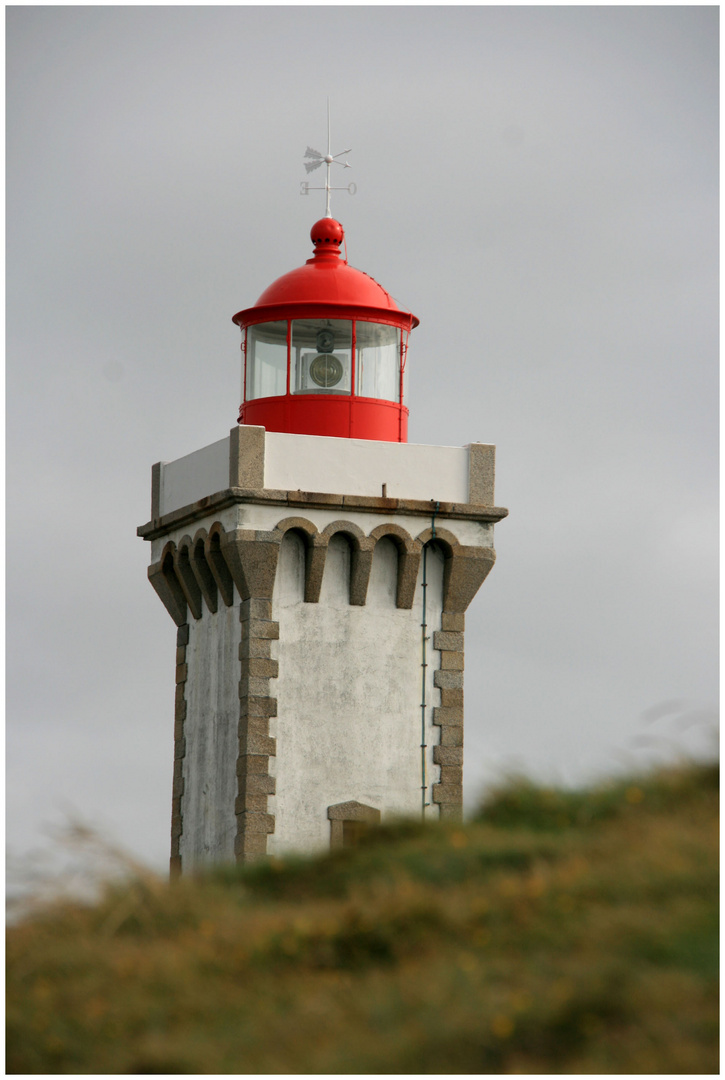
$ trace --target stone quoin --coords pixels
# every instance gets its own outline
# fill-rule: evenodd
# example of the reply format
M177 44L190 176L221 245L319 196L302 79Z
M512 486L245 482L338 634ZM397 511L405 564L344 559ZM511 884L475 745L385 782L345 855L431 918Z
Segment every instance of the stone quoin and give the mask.
M462 811L464 634L466 610L494 564L493 525L508 513L494 505L495 447L480 443L451 447L407 444L408 337L418 322L369 276L350 267L342 255L344 235L341 224L327 217L312 227L314 257L267 288L255 306L233 316L242 331L243 397L238 423L226 438L170 463L153 466L151 520L137 531L151 546L150 581L177 627L171 866L176 873L219 861L319 851L356 843L364 829L397 817L457 817Z

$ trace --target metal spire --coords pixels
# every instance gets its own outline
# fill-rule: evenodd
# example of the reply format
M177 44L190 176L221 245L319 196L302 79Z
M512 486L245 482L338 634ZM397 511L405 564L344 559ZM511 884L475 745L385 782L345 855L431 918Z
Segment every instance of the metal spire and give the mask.
M304 162L306 171L308 174L324 163L326 167L326 181L324 187L311 187L308 182L301 182L301 194L307 195L310 190L324 190L326 194L326 208L325 217L332 217L330 207L330 194L332 190L346 190L351 194L355 194L356 186L353 182L345 188L339 187L331 187L330 182L330 170L332 164L337 164L345 168L351 168L348 162L336 160L351 152L352 148L348 148L332 156L331 148L330 101L328 96L327 101L327 153L323 155L318 151L308 146L304 157L311 160Z

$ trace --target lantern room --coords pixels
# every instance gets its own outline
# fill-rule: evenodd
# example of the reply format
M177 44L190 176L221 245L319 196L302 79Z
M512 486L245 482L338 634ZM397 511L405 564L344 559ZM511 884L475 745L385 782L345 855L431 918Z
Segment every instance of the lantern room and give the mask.
M269 431L407 443L406 364L409 334L420 320L400 308L386 290L366 274L349 266L342 254L345 235L341 224L329 216L318 221L310 231L315 253L304 265L280 277L263 292L255 306L237 313L232 319L242 330L243 378L239 423L264 427Z

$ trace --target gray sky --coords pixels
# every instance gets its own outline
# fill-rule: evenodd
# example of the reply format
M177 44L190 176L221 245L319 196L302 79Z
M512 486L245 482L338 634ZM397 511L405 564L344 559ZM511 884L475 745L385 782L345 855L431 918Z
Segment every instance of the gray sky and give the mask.
M511 768L569 783L711 746L717 694L717 410L718 10L714 7L12 7L7 10L7 547L7 692L8 842L16 856L45 844L44 830L73 812L156 867L168 864L172 767L175 628L146 579L149 548L134 533L150 514L150 467L222 438L235 423L239 401L239 336L230 316L310 255L309 228L325 211L322 193L299 196L305 147L325 142L325 97L332 97L333 152L348 146L357 195L333 197L332 213L344 223L350 263L370 273L422 321L410 340L410 441L435 444L497 443L497 502L511 510L496 532L497 565L469 610L466 649L466 801Z

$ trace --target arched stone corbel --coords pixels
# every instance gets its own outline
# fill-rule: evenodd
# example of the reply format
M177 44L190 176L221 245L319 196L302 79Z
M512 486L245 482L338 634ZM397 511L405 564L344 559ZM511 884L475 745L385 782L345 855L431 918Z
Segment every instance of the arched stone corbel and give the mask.
M443 592L444 596L443 608L447 611L445 603L446 587L449 579L454 556L460 546L458 539L450 530L440 527L435 528L431 526L418 535L417 539L423 547L433 543L443 552L444 562Z
M292 516L282 520L277 524L276 529L281 535L291 530L295 530L303 534L305 541L310 540L318 534L318 529L312 522L305 518L297 516Z
M190 551L192 544L190 536L186 535L179 541L174 558L174 566L179 583L186 598L189 609L196 620L200 619L202 614L202 594L190 563Z
M223 526L216 521L211 527L205 541L204 547L207 564L216 584L218 592L226 606L232 606L234 598L234 588L232 579L221 551L220 537L224 532Z
M451 613L464 613L492 568L496 558L495 549L458 545L451 559L446 560L444 574L443 599L443 611Z
M156 563L150 565L148 569L148 578L168 612L177 626L183 626L187 620L187 601L179 583L174 568L174 556L175 548L172 542L168 542L164 549L160 560Z
M190 560L191 568L204 601L209 611L215 614L218 609L218 589L205 555L205 543L207 536L206 529L200 529L194 536L190 552Z
M306 551L305 583L304 600L308 603L318 603L320 596L328 544L328 540L317 534L312 540L311 544L307 546Z
M412 539L405 542L404 548L400 550L396 599L396 607L403 609L411 609L414 601L422 550L422 545L417 541Z
M423 545L435 540L439 543L448 558L452 555L453 549L459 546L459 542L456 536L447 529L440 527L433 528L429 527L418 535L417 540Z
M317 603L319 600L328 542L318 531L317 527L307 519L299 517L289 517L280 521L276 527L283 536L287 531L294 530L302 537L305 547L305 568L304 599L305 603Z
M220 549L232 578L243 601L253 597L271 600L279 555L281 536L277 530L261 531L238 529L233 531L220 533Z
M413 605L419 569L422 545L419 541L412 539L409 533L399 525L391 523L379 526L372 531L370 537L376 542L385 537L389 538L395 543L398 550L397 586L396 590L396 607L403 609L411 609Z
M351 564L350 593L350 605L365 606L372 565L374 549L374 542L367 538L362 538L357 546L353 544Z
M352 522L339 520L329 524L323 531L322 536L326 538L327 544L334 534L343 533L351 544L351 564L349 601L352 606L365 606L371 570L375 541L370 537L366 537L361 529Z
M464 613L493 566L496 557L494 549L461 545L453 533L443 528L436 528L434 537L432 528L428 528L417 537L423 545L433 540L439 543L445 554L443 593L443 611L449 613Z

